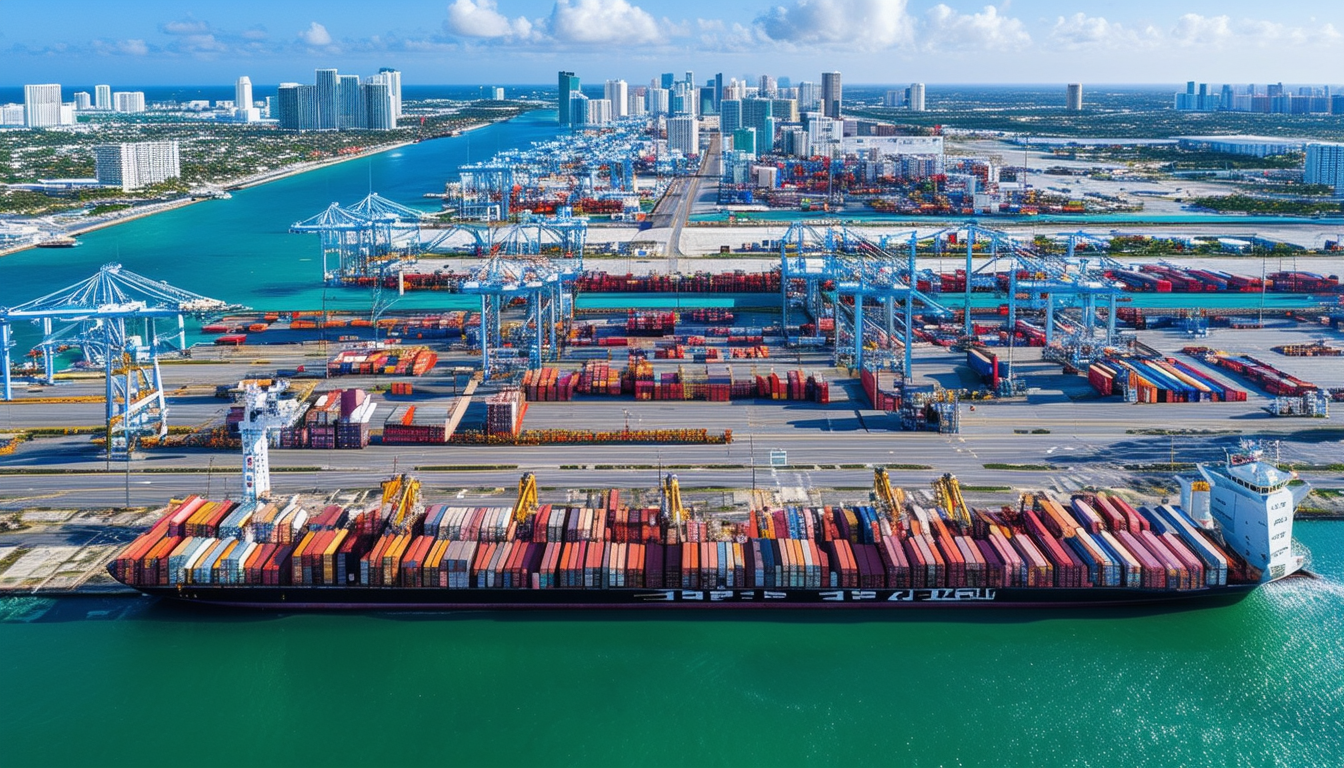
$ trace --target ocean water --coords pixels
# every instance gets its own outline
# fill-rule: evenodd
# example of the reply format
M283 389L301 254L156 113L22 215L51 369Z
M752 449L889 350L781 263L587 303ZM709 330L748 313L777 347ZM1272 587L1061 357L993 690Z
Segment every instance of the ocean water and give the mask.
M992 766L1329 766L1344 763L1344 555L1337 523L1317 522L1298 526L1323 578L1269 585L1234 606L1163 613L1030 611L852 617L810 614L659 616L608 613L287 615L176 608L139 600L0 601L0 646L0 764L8 766L276 765L665 766L671 765ZM19 618L45 610L45 617L27 623Z

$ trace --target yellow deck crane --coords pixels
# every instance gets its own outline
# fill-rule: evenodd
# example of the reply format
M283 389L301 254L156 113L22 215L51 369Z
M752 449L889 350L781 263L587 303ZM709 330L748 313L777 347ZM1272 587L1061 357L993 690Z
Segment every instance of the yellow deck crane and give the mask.
M905 515L904 509L905 497L903 489L892 486L886 467L874 467L874 498L883 507L891 522L896 524Z
M409 529L410 525L421 510L420 480L405 474L400 474L382 483L382 510L390 528L399 533L406 533Z
M665 476L662 489L662 513L668 522L679 529L687 517L685 512L680 493L678 477L670 473Z
M957 478L950 473L944 475L933 482L933 488L938 507L946 512L949 518L968 528L972 525L970 512L965 503Z
M535 475L528 471L519 479L517 499L513 509L513 519L520 525L538 510L538 496Z

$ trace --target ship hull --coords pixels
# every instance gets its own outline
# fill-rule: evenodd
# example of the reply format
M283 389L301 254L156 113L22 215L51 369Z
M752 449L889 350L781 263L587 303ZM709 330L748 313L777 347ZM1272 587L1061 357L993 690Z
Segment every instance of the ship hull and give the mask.
M926 589L733 589L705 590L675 589L457 589L410 587L366 587L189 585L182 587L137 587L141 592L175 601L250 609L297 611L408 611L639 609L646 610L681 609L847 609L882 610L998 608L1042 608L1057 609L1138 606L1190 607L1230 604L1242 599L1260 585L1246 584L1190 590L1155 590L1120 588L952 588Z

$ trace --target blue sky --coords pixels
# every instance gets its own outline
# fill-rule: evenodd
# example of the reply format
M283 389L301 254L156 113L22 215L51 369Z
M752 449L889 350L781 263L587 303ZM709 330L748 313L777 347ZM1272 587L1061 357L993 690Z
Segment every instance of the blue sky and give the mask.
M1236 0L1134 0L1127 2L1012 0L995 5L957 0L442 0L431 2L273 0L96 2L92 0L0 1L0 86L39 82L169 85L224 83L246 73L256 84L311 80L312 68L331 65L350 72L371 72L381 65L401 68L407 84L551 83L557 69L573 69L588 83L616 77L643 83L658 72L695 70L698 80L715 71L737 76L765 73L817 81L822 70L841 70L850 83L1046 83L1072 81L1091 83L1257 82L1344 83L1344 3L1313 0L1271 3Z

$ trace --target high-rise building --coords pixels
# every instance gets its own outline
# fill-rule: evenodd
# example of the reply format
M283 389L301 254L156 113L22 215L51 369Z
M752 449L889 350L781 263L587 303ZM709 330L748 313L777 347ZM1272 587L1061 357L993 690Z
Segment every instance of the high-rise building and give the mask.
M505 100L505 89L502 87L491 87L491 99L495 101L501 101Z
M287 130L301 130L300 117L301 112L300 97L302 85L298 83L281 83L278 88L274 113L272 117L278 120L279 128Z
M732 141L732 149L738 151L748 154L754 157L756 154L756 132L754 128L738 128L731 133Z
M569 94L568 107L568 119L566 124L573 126L582 126L586 124L588 116L588 109L587 107L588 97L581 92L574 91Z
M61 109L62 103L61 86L57 84L24 85L24 94L25 126L29 128L42 128L61 125Z
M1068 111L1081 111L1083 108L1083 88L1081 83L1069 83L1066 89L1066 102Z
M711 114L717 114L717 109L715 105L714 92L715 90L712 84L698 89L699 98L698 111L700 115Z
M1325 185L1333 188L1335 196L1344 196L1344 144L1336 143L1312 143L1306 145L1306 157L1304 169L1304 183L1312 185Z
M669 151L680 151L683 156L699 155L699 126L698 119L693 116L670 117L667 121L667 142Z
M671 90L675 81L675 75L672 73L663 73L661 75L659 84L662 89Z
M758 154L766 154L773 147L775 121L773 113L773 103L770 99L754 98L741 100L741 127L755 129L757 150Z
M886 90L884 94L883 106L889 108L894 108L904 106L906 99L906 91L899 89L894 89L890 90Z
M132 190L180 176L180 162L178 140L157 141L98 145L94 147L95 159L95 174L100 184L120 187L124 190Z
M367 128L367 109L364 99L365 91L359 77L355 75L339 75L337 81L338 129L342 130L363 129Z
M580 91L580 80L573 72L561 71L558 77L558 121L560 125L569 125L572 121L572 113L570 109L570 102L572 95Z
M720 131L723 136L732 136L736 130L742 127L742 104L740 100L734 99L725 99L720 102Z
M393 68L385 67L380 69L378 74L389 87L389 94L392 102L393 118L398 120L403 116L402 105L402 81L401 72Z
M816 84L808 81L800 81L797 87L800 110L805 111L818 111L820 99L820 94Z
M604 89L604 98L610 102L614 117L623 117L627 115L628 85L625 80L607 80Z
M370 130L391 130L397 128L397 121L391 84L380 75L374 75L369 82L359 84L360 99L364 109L364 127Z
M626 114L630 116L641 116L647 113L647 89L642 87L638 87L629 90L627 94L627 110Z
M658 115L665 115L670 114L671 107L670 98L670 91L663 88L649 88L647 94L647 100L646 104L648 113Z
M335 68L316 69L315 77L317 116L317 123L314 127L319 130L337 130L339 126L339 110L337 93L338 73Z
M841 72L828 72L822 74L822 91L821 95L822 109L825 116L835 118L841 118L842 91Z
M244 110L254 107L252 88L252 84L249 77L245 75L238 78L235 85L235 109Z
M610 99L588 99L586 111L586 125L599 126L609 124L613 118L613 105Z
M776 79L768 75L761 75L759 81L758 92L758 96L762 98L773 98L777 92L778 88Z
M908 106L911 111L926 111L925 96L925 87L924 83L912 83L909 89L908 100Z
M793 99L781 98L771 98L772 110L772 115L777 123L792 122L799 122L799 111L797 101Z
M715 112L718 113L721 102L724 97L724 90L723 73L715 74L714 83L715 94L714 99Z
M134 92L116 92L112 93L114 110L120 113L141 113L145 111L145 97L143 92L136 91Z
M111 111L113 107L111 85L95 85L95 94L94 107L99 110Z
M73 104L75 109L82 111L89 110L92 105L92 96L88 92L80 91L73 94Z

